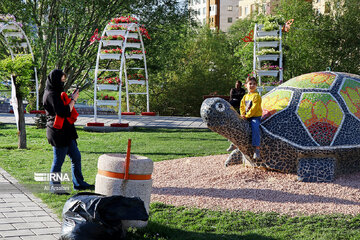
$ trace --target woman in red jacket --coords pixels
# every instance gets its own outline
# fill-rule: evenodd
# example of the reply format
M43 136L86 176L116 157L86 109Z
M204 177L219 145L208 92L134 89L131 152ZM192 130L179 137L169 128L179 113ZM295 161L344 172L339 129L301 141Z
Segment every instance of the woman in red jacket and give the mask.
M54 158L50 172L53 173L60 173L62 165L67 154L71 160L71 165L73 186L75 190L79 190L94 189L94 185L91 185L85 182L81 170L81 155L79 149L78 149L76 140L78 137L74 124L76 120L77 114L74 106L79 95L78 91L74 92L70 100L64 92L64 84L66 80L66 74L61 70L58 69L51 71L47 79L45 90L43 97L43 104L46 111L47 119L47 128L46 132L48 141L53 147ZM60 182L55 181L51 181L51 189L53 193L60 194L64 194L64 191L56 191L61 187Z

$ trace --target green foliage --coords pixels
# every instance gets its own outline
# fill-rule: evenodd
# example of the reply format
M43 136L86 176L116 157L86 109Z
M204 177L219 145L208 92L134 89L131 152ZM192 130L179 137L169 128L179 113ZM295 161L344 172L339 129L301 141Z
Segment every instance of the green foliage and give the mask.
M151 95L152 97L151 108L161 114L170 114L181 115L187 115L198 116L200 107L203 100L203 95L207 95L211 93L223 94L227 95L230 89L237 78L232 72L232 68L236 67L235 60L232 56L232 50L225 34L212 31L206 27L200 29L192 30L184 26L183 31L171 36L177 40L170 42L171 46L163 50L163 54L156 51L156 58L161 62L161 57L166 54L169 61L160 64L162 69L151 75Z
M31 54L26 54L24 55L17 55L13 60L10 56L0 61L0 76L8 79L12 76L16 77L15 78L15 84L19 92L23 97L27 96L30 90L30 86L32 85L31 79L33 79L34 70L34 66Z

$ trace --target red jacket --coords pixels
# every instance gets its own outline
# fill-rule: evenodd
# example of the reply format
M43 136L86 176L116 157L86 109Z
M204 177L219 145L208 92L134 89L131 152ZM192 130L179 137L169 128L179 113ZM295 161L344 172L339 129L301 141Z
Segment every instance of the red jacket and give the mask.
M77 119L77 118L79 115L75 108L73 106L70 117L67 117L66 119L70 124L74 124ZM58 129L62 129L65 118L61 117L57 115L56 114L55 120L53 126L54 128ZM62 92L61 95L61 99L63 102L65 106L70 104L71 100L65 92Z

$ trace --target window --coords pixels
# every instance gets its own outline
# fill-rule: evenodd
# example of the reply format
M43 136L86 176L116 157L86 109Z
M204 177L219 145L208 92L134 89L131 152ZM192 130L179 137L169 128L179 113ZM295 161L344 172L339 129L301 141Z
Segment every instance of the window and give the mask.
M316 0L316 3L320 3L322 1L320 0Z
M205 16L206 12L206 8L203 8L203 13Z
M232 23L232 17L228 17L228 23Z
M239 16L242 16L242 7L239 7Z
M233 11L233 6L229 5L227 8L228 11Z
M245 16L249 14L249 9L250 8L246 7L245 6L244 13Z

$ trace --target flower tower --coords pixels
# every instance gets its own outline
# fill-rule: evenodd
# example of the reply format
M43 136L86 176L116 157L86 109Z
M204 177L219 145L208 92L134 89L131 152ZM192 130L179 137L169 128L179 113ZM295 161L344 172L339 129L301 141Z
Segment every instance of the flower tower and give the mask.
M28 38L25 33L22 29L22 24L17 22L14 16L9 14L5 15L0 14L0 38L3 38L5 44L12 59L13 59L17 56L26 54L30 54L32 56L32 60L34 61L34 57L32 49ZM38 85L37 70L34 66L34 78L30 81L34 82L30 93L35 95L36 99L36 110L39 111L39 92Z
M283 66L282 43L282 27L283 21L282 17L278 17L266 16L267 17L260 16L260 20L255 24L254 31L253 75L258 77L259 85L266 83L261 81L263 76L268 76L277 78L277 81L267 82L272 85L282 84L283 80Z
M104 126L104 124L97 122L97 107L103 105L114 106L118 106L118 123L114 123L109 126L116 127L128 127L128 123L121 123L121 115L136 115L130 111L129 100L129 95L146 95L147 109L149 113L149 95L148 76L143 36L148 36L146 29L138 25L138 20L133 17L121 17L111 19L104 29L101 37L93 36L99 43L95 70L94 79L94 123L88 123L87 126ZM125 85L126 91L126 98L127 112L121 112L122 94L122 87ZM103 91L118 91L118 97L110 96L106 93L105 97ZM131 85L141 85L145 87L139 91L132 91Z

